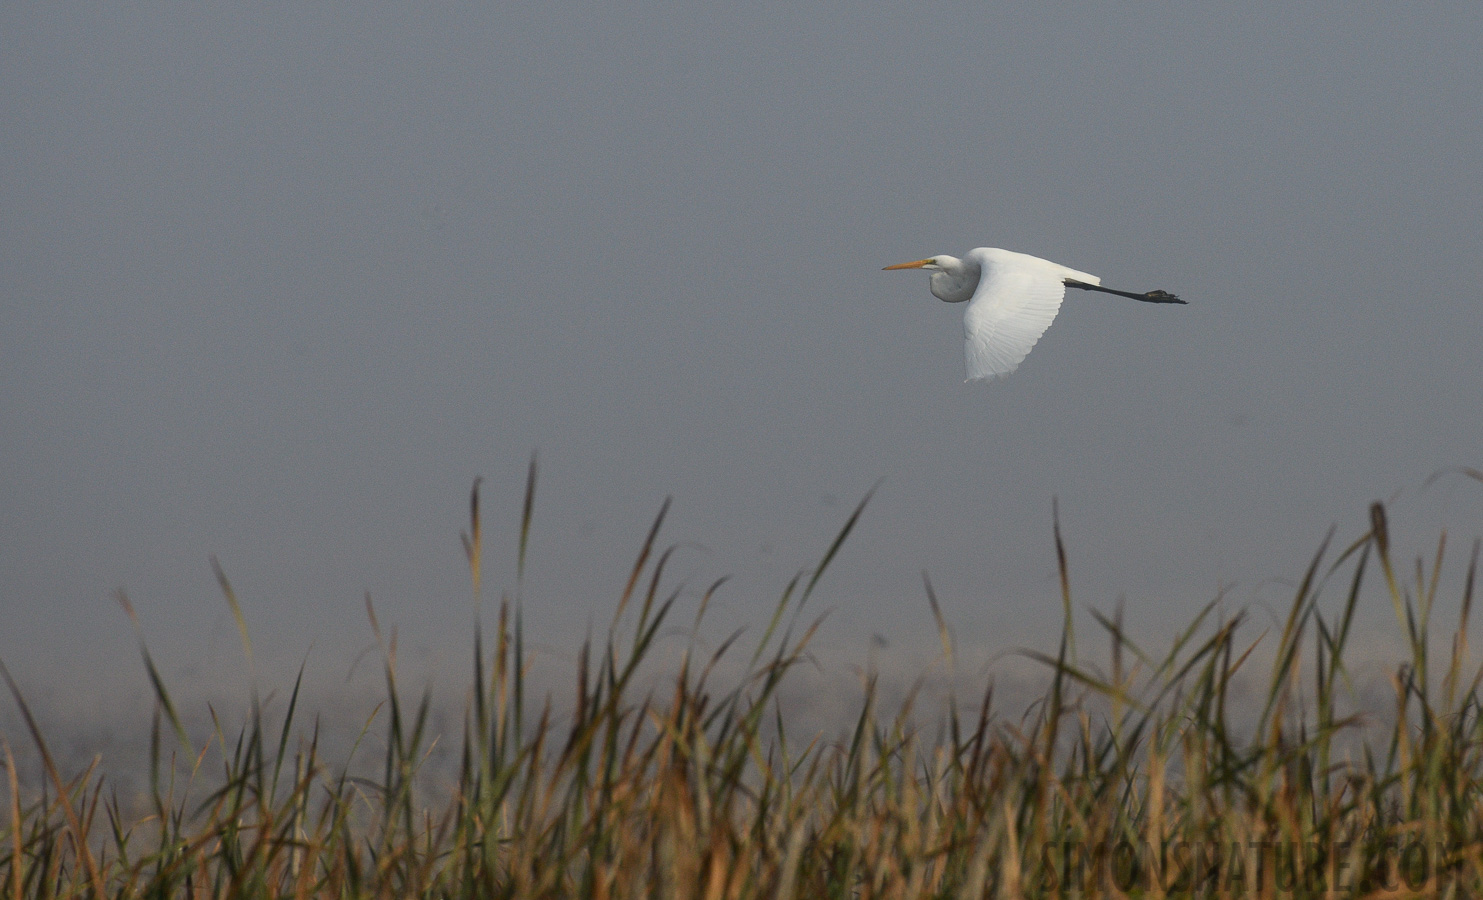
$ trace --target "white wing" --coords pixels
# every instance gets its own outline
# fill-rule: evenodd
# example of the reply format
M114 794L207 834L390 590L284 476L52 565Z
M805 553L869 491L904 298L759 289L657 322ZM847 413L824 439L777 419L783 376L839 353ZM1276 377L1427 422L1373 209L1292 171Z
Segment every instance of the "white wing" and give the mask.
M1055 319L1065 294L1064 279L1069 278L1098 285L1098 278L1035 257L994 248L979 248L968 252L967 258L979 263L981 272L979 284L965 311L967 376L969 380L988 379L1007 375L1016 369Z

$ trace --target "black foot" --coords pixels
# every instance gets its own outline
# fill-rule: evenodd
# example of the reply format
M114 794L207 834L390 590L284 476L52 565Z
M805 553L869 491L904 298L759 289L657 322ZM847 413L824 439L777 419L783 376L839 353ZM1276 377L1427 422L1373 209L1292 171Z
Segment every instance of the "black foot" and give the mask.
M1187 304L1187 302L1174 295L1162 290L1154 290L1143 295L1139 298L1145 302Z

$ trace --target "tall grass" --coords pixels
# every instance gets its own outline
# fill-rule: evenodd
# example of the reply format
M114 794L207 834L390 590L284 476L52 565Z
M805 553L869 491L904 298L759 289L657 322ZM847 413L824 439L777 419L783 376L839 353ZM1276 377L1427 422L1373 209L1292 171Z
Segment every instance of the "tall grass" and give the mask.
M0 882L11 897L841 897L1240 896L1479 896L1483 888L1483 739L1478 672L1469 671L1467 637L1480 545L1473 543L1449 652L1433 659L1432 622L1446 542L1407 576L1394 564L1384 507L1375 504L1366 534L1338 550L1323 542L1277 628L1254 634L1245 612L1227 616L1213 601L1159 654L1138 645L1117 614L1095 614L1108 650L1105 670L1077 654L1065 548L1055 529L1067 621L1055 653L1029 653L1046 667L1046 692L1029 710L998 711L992 689L924 717L911 701L883 710L873 675L864 682L854 726L838 736L788 734L779 690L806 655L819 623L804 608L866 504L852 513L813 571L793 580L750 645L737 633L709 655L687 650L659 684L639 674L681 596L667 585L661 509L637 556L606 637L581 647L569 709L530 691L520 595L536 484L532 465L519 536L514 592L500 598L489 626L478 614L454 789L433 790L420 775L431 750L430 700L403 702L394 646L366 604L382 654L386 699L368 724L384 748L375 777L355 776L346 762L324 758L316 726L300 723L297 680L281 714L269 717L254 693L246 723L194 747L143 640L140 648L155 694L148 812L133 814L95 770L61 773L16 681L0 666L44 769L44 784L23 792L9 736L2 743L10 801L0 824ZM1393 713L1361 720L1344 660L1363 587L1377 577L1391 602L1409 655L1391 673ZM464 539L477 607L483 590L478 482ZM216 570L250 660L247 628L228 580ZM1264 686L1253 704L1238 710L1232 687L1241 679ZM929 581L926 593L949 659L953 645ZM746 659L743 676L720 678L721 662ZM1338 614L1323 615L1318 599L1336 593ZM715 586L700 598L698 624Z

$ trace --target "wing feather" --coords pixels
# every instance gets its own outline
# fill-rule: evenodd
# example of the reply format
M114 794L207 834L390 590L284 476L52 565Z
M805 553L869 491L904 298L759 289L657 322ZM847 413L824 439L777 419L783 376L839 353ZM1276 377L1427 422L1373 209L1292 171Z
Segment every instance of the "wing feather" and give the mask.
M1017 368L1055 319L1065 295L1064 278L1072 278L1094 284L1099 282L1097 278L1035 257L991 248L979 248L969 252L968 257L978 262L982 269L979 284L965 311L965 345L968 380L990 379L1007 375Z

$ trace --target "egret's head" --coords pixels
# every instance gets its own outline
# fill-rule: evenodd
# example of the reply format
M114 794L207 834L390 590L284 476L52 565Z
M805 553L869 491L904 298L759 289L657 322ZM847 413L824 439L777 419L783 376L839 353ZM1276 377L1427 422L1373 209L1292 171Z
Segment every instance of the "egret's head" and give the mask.
M939 255L928 258L885 267L886 270L922 269L931 273L930 288L934 296L947 302L964 302L972 297L980 277L980 267L975 263L965 264L963 260L947 255Z

